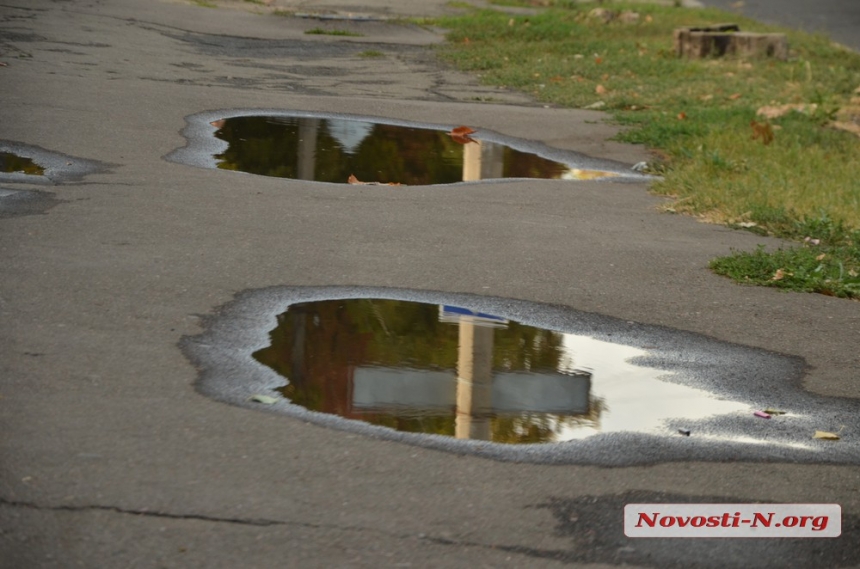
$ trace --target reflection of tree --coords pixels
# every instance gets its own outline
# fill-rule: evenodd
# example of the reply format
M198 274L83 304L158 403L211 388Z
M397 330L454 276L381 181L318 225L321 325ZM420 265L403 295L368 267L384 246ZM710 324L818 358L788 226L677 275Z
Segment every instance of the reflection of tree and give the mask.
M404 431L453 436L455 428L454 407L447 411L412 409L355 409L352 404L353 371L358 367L406 368L432 370L455 370L458 357L459 326L439 321L437 306L422 303L377 299L350 299L295 304L278 317L279 325L270 333L271 345L252 354L256 359L289 379L289 384L280 391L293 402L311 410L334 414ZM494 330L494 369L506 371L554 371L558 368L562 337L559 333L510 322L507 327ZM492 420L492 439L499 442L545 442L553 440L562 429L579 423L594 424L600 414L601 402L593 400L589 413L582 416L562 416L544 413L528 413L497 417Z
M559 178L563 172L568 171L568 166L554 161L543 158L535 154L521 152L511 148L507 147L504 150L504 177L509 178Z
M18 156L14 154L5 152L0 152L0 172L9 173L18 172L30 175L44 175L44 168L35 163L32 159Z
M351 173L363 181L403 183L409 185L421 185L460 181L460 164L462 160L462 149L444 133L437 131L376 124L352 153L345 152L339 141L330 133L330 120L318 120L319 125L315 156L315 181L345 183ZM298 179L299 119L253 116L224 119L215 136L229 143L228 149L216 156L219 168L277 177Z

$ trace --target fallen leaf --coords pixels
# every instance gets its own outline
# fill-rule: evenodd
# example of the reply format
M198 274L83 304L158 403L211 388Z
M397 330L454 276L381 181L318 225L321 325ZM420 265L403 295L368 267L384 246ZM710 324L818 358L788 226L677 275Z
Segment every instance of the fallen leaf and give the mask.
M471 43L469 38L468 37L464 37L463 39L463 43L468 45L469 44Z
M645 20L646 23L650 23L653 22L653 17L650 15L646 15Z
M756 222L747 221L749 222L741 222L737 224L740 227L745 228L749 228L757 226Z
M735 93L727 97L731 100L736 100L742 97L742 94L740 93Z
M256 402L269 405L276 403L278 399L270 396L257 394L251 397L250 400Z
M598 84L595 89L595 93L599 95L603 95L607 93L607 89L602 85Z
M511 19L509 19L508 25L509 27L513 27L515 23L515 21L512 17Z
M804 238L804 242L814 245L819 245L820 243L820 239L812 238L808 236Z
M679 434L686 436L690 436L691 432L690 430L684 429L678 429Z
M555 76L550 78L549 81L554 83L558 83L563 81L563 79L561 76L557 75Z
M680 112L677 116L678 120L686 120L687 118L687 114L684 112Z
M384 183L382 182L363 182L359 180L352 173L348 178L347 183L351 185L378 185L397 186L401 186L401 183L393 182Z
M819 261L823 260L826 256L826 254L822 253L816 257L816 260Z
M840 436L834 433L822 431L817 430L815 433L813 438L817 439L830 440L840 440Z
M760 139L766 145L770 144L774 139L773 129L769 123L759 123L755 120L751 120L750 125L753 130L752 140Z
M699 97L700 100L703 101L709 101L713 99L713 95L709 94L707 94Z
M785 274L784 270L780 268L775 273L771 279L772 281L776 281L781 280L784 278Z
M600 57L595 57L595 64L601 64L603 61L604 60Z
M453 136L457 135L460 136L473 134L477 131L467 126L459 126L452 129L449 134Z
M0 67L6 67L9 65L5 62L0 62Z
M777 410L769 408L765 408L767 409L764 409L764 412L770 415L783 415L787 413L785 411Z

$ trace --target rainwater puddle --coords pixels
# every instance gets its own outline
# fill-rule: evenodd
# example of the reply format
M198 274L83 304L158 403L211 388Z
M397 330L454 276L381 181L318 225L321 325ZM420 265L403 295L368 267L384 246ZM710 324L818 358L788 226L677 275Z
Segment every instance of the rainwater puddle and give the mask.
M855 401L812 394L801 388L806 363L797 358L721 341L702 335L522 300L451 293L377 287L282 287L247 291L217 311L200 335L183 338L182 349L200 371L197 390L206 396L244 408L282 414L325 427L457 453L469 453L500 460L613 466L675 461L760 461L860 464L860 449L852 434L860 431ZM843 433L837 443L812 439L817 430ZM764 408L781 411L768 419L755 414Z
M0 151L0 172L7 173L19 173L27 175L41 176L44 175L45 169L29 158L25 157L9 152Z
M171 161L267 176L328 183L419 186L506 179L543 179L592 180L605 178L640 181L648 178L624 165L505 136L475 127L474 132L462 136L451 126L376 120L366 117L329 116L303 113L253 112L247 111L234 116L220 116L214 112L188 117L188 127L182 132L190 142L188 147L171 152L166 158Z
M599 433L622 431L653 432L665 429L665 420L695 419L749 409L748 405L720 400L705 391L660 380L671 372L630 364L630 359L646 354L644 350L532 326L451 306L385 299L344 299L295 304L278 317L278 325L270 334L272 345L254 353L254 358L281 374L289 383L276 391L293 403L312 410L402 431L508 443L542 443L566 441Z

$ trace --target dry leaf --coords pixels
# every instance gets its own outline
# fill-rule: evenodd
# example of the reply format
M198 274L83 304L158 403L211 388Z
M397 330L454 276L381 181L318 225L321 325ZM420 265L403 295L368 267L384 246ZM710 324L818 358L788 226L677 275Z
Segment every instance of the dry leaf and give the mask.
M817 439L828 440L840 440L840 436L838 434L829 432L821 431L816 430L813 438Z
M595 93L599 95L603 95L607 93L607 89L602 85L598 84L595 89Z
M783 415L787 413L785 411L777 410L769 408L765 408L767 409L764 409L764 412L770 415Z
M601 64L603 61L604 60L600 57L595 57L594 62L597 64Z
M468 37L464 37L463 39L463 43L468 45L469 44L471 43L469 38Z
M731 100L736 100L742 97L742 94L740 93L735 93L727 97Z
M826 256L826 254L822 253L816 257L816 260L819 261L823 260Z
M771 279L771 280L776 281L781 280L785 277L785 273L783 269L779 268L775 273Z
M469 136L477 131L467 126L460 126L453 129L448 133L456 143L462 144L466 144L470 142L474 142L476 143L478 142Z
M557 75L555 76L550 78L549 81L555 83L559 83L563 81L563 79L561 76Z
M678 120L686 120L687 118L687 116L685 112L680 112L677 116Z
M760 139L766 145L770 144L774 139L773 129L769 123L759 123L755 120L751 120L750 125L753 130L752 140Z
M380 182L363 182L358 180L355 175L351 174L348 178L348 184L353 185L378 185L397 186L401 186L401 183L391 182L386 183Z

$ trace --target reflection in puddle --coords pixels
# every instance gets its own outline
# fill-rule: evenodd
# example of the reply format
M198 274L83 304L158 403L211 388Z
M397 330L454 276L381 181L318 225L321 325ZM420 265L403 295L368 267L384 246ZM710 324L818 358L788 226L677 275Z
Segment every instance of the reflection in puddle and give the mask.
M215 156L219 168L269 176L345 184L351 175L364 182L412 185L428 185L505 178L592 179L619 175L598 170L583 170L499 143L481 139L481 131L465 139L437 130L353 120L280 116L241 116L213 121L211 125L217 128L214 136L228 143L228 148Z
M715 399L704 391L664 381L668 371L629 364L630 359L647 354L647 350L600 341L586 336L558 332L453 307L416 302L376 299L342 299L292 304L278 319L279 325L270 333L271 345L254 353L255 358L289 380L279 391L293 403L314 410L404 431L508 443L560 442L608 432L665 432L665 422L674 419L697 419L749 409L747 405Z
M7 173L20 173L38 176L44 175L44 168L35 163L32 159L20 156L10 152L0 152L0 172Z

